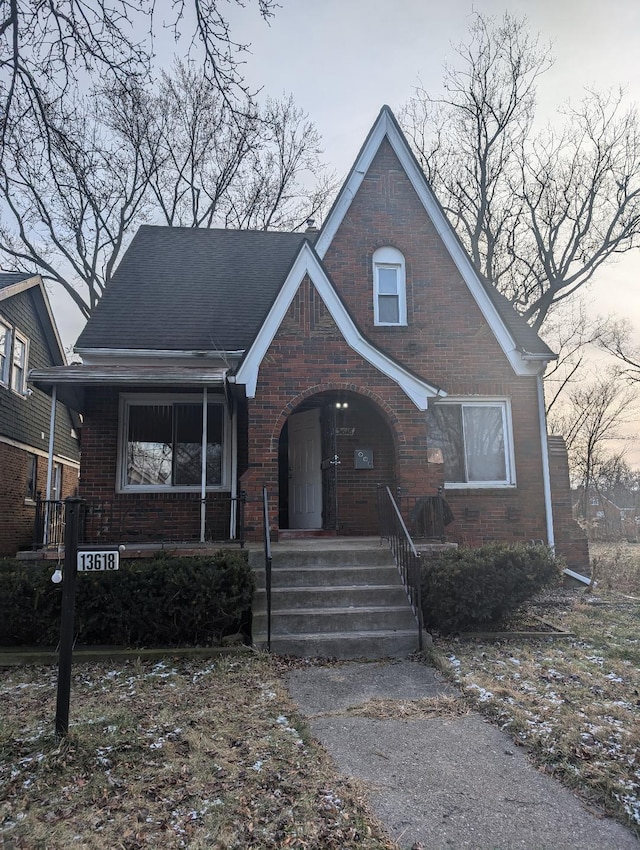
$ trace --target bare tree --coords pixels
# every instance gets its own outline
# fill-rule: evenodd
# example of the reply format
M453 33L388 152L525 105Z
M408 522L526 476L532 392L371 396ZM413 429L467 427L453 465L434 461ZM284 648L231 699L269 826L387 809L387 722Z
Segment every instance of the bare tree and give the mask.
M146 122L137 99L126 90L96 94L75 101L69 109L49 107L46 118L48 131L43 137L38 117L25 115L22 121L9 127L4 140L5 155L0 168L0 193L4 208L0 229L0 245L5 265L21 270L33 270L34 265L45 279L63 287L84 316L88 317L104 289L130 230L143 220L148 209L145 199L147 182L141 141ZM127 134L122 132L122 116L127 116Z
M480 273L493 281L537 330L541 329L552 305L575 294L611 256L638 246L640 234L640 127L635 109L625 109L622 93L600 94L589 91L579 106L565 109L563 130L556 132L549 128L537 136L532 133L537 78L551 66L550 50L529 34L526 21L506 14L501 21L479 15L473 18L469 43L457 46L459 65L445 67L444 95L436 99L419 87L403 114L404 123L431 182Z
M591 316L584 300L579 297L570 301L555 305L548 315L543 330L544 340L557 355L557 359L549 364L545 373L545 404L548 417L561 406L569 390L579 382L584 380L592 366L591 355L602 348L604 340L608 338L617 324L611 317Z
M193 227L220 226L293 229L324 208L333 190L333 181L321 162L318 132L291 100L268 101L263 109L248 99L240 111L230 108L218 90L210 85L203 72L178 64L173 75L164 75L158 90L134 86L101 88L84 97L49 108L46 118L48 132L42 135L40 117L26 114L24 120L9 127L4 140L5 157L0 167L0 251L5 265L17 270L38 270L46 280L64 288L84 316L88 317L101 296L128 241L139 224L150 221Z
M601 340L601 347L610 353L622 364L621 368L624 375L628 380L634 383L640 383L640 347L634 340L633 328L628 320L622 319L613 323Z
M335 180L322 163L319 133L306 114L296 107L291 97L281 100L267 99L264 108L249 97L235 115L217 89L208 85L203 70L178 61L172 74L163 74L160 87L149 108L156 121L148 126L152 136L149 147L156 150L150 187L166 223L200 227L225 226L236 228L296 230L307 218L320 214L335 190Z
M26 114L37 118L46 133L50 108L60 105L70 94L75 97L88 78L100 79L106 84L116 86L128 85L147 76L153 64L154 41L160 32L169 33L178 41L184 27L190 51L200 56L207 78L230 103L240 94L248 94L239 67L242 54L247 46L234 41L228 20L222 12L220 0L177 0L166 8L153 0L59 0L55 2L34 2L30 0L7 0L0 9L0 100L4 118L1 129L3 137L8 125L23 119ZM260 14L267 21L273 14L277 0L254 0ZM245 6L244 0L231 0L238 6Z
M580 487L583 495L582 515L586 516L586 499L591 488L596 485L601 468L617 453L608 449L612 442L623 438L622 427L633 414L633 406L637 399L637 389L626 382L618 369L610 368L605 373L591 381L572 388L568 394L568 399L561 411L556 411L550 422L550 430L563 435L567 445L571 476L574 483Z

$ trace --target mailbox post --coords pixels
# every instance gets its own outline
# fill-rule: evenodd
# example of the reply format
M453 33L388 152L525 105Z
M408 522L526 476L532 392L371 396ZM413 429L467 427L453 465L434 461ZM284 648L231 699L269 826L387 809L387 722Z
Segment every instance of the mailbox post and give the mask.
M65 552L62 591L58 683L55 725L56 736L65 736L68 731L72 656L74 632L77 548L78 544L80 511L82 500L78 498L66 498L65 503Z

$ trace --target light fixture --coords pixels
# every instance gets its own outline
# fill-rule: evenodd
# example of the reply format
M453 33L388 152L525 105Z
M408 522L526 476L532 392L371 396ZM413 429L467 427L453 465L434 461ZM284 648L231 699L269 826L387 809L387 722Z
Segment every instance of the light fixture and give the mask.
M336 402L335 405L336 409L347 409L349 405L348 406L348 402Z
M51 577L51 581L55 584L58 584L62 582L62 571L59 566L54 572Z

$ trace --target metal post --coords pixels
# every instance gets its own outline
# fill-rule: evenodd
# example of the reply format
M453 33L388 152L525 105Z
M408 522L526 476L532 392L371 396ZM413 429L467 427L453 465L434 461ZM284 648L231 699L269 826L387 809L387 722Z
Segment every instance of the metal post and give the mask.
M208 440L207 436L208 426L208 410L207 387L203 387L202 408L202 427L201 450L201 477L200 540L201 544L205 542L206 528L206 495L207 473L207 450Z
M77 570L77 553L81 499L68 497L65 501L65 553L62 592L58 681L55 727L56 735L60 737L65 736L68 730L72 657L74 635L75 593Z
M42 541L45 547L49 543L50 531L49 515L50 511L53 470L53 463L55 432L55 427L57 400L57 384L53 384L52 390L50 416L48 452L48 460L46 484L46 500L44 525ZM61 494L58 494L58 498L61 498Z

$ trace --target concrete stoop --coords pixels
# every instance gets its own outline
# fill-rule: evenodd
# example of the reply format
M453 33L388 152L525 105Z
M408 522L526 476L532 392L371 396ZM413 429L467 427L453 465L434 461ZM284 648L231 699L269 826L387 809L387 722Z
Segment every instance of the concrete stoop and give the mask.
M272 553L272 590L271 651L278 654L306 657L335 657L340 659L398 657L406 657L418 648L418 626L399 574L389 550L383 547L357 548L334 547L327 541L312 550L289 549ZM250 552L250 562L256 578L256 591L254 595L252 625L254 646L265 648L267 641L267 623L264 555L259 552Z

